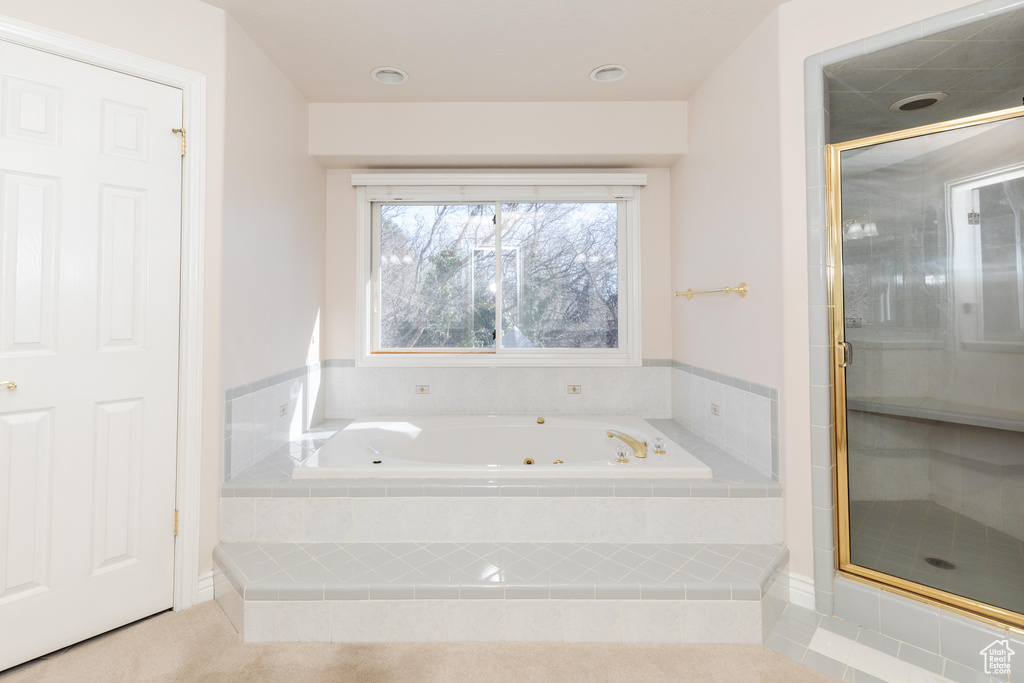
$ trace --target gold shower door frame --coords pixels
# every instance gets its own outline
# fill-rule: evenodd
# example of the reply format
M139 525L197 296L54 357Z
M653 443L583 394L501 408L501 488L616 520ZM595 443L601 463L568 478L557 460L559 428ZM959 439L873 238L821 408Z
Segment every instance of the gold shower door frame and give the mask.
M843 298L842 239L841 154L845 151L1016 118L1024 116L1024 106L855 140L826 146L826 175L828 254L828 290L833 393L832 399L836 472L834 480L836 507L835 528L837 543L837 570L844 575L922 601L950 608L973 617L1018 630L1024 630L1024 615L854 564L851 560L850 535L846 384L844 360L845 322Z

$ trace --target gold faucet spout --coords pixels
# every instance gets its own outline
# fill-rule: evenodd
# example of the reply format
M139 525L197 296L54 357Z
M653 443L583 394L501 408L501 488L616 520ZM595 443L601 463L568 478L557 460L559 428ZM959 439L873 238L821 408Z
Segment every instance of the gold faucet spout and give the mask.
M647 457L647 444L617 430L607 430L606 435L610 438L618 438L633 450L634 457L640 459Z

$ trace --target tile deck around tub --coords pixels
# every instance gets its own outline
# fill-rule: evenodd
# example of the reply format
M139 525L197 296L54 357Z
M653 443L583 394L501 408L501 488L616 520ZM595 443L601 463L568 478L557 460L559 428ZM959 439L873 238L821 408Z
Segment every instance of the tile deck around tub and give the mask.
M517 478L491 479L396 478L332 479L292 481L291 474L293 468L310 456L334 434L348 424L349 420L332 420L324 423L302 438L272 453L251 467L235 476L222 486L222 497L276 497L443 496L466 497L500 496L515 497L533 496L624 497L675 496L690 497L781 497L781 486L671 420L650 420L651 424L711 468L713 476L709 479L566 479Z
M782 546L755 544L589 543L352 543L264 544L219 544L213 557L244 601L455 599L741 600L761 600L774 577L788 562L788 550Z

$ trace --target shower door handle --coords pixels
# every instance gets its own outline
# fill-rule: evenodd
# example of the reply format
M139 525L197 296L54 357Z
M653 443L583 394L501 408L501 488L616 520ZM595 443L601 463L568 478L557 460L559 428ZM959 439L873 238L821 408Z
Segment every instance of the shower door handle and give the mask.
M839 342L842 355L842 359L839 365L844 368L853 364L853 346L848 342Z

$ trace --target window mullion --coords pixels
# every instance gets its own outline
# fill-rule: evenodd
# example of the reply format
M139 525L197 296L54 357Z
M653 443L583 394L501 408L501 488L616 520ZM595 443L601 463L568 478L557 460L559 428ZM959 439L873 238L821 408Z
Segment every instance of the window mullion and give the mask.
M495 353L499 353L502 348L502 307L503 303L502 286L502 253L501 240L502 226L501 201L495 201L495 231L494 235L495 257Z

